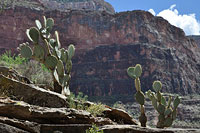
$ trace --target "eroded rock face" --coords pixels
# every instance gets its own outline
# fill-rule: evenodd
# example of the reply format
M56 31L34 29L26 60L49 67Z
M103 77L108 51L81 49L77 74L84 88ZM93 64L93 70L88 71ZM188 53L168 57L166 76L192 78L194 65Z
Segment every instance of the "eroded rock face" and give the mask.
M200 47L200 36L198 35L192 35L188 36L188 37L195 40L199 47Z
M65 1L61 0L39 0L45 7L49 9L65 11L68 10L81 10L98 11L105 11L111 14L114 14L115 12L113 6L108 3L103 0L75 0L77 1L71 0L63 0Z
M41 8L40 10L20 7L16 7L13 9L8 9L1 13L0 18L0 37L1 39L0 44L1 50L10 49L14 50L19 44L28 40L25 34L25 30L30 27L35 25L34 22L37 19L42 20L43 15L54 18L56 24L55 29L59 31L62 45L65 47L71 43L75 44L77 50L76 55L73 61L73 68L71 85L72 91L76 92L81 91L90 96L105 96L122 95L123 97L131 97L135 90L133 84L133 80L128 77L126 71L128 67L139 63L143 66L142 85L143 90L151 89L152 83L155 80L161 80L163 84L163 92L174 92L183 94L196 93L200 93L200 81L199 77L200 71L200 53L197 44L191 39L186 37L182 30L174 26L170 25L167 21L160 17L156 17L145 11L136 11L119 13L112 15L105 12L77 11L62 12L58 11L45 11Z

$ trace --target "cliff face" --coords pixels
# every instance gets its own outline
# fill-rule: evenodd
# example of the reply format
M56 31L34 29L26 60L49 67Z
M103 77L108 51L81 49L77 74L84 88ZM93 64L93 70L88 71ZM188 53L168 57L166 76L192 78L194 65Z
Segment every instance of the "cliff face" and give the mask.
M56 24L55 29L59 31L62 44L62 46L67 46L71 43L75 44L77 50L76 55L73 61L73 67L71 87L74 92L81 91L91 96L107 96L120 95L127 96L131 95L135 92L133 80L127 76L126 69L130 66L140 63L143 67L143 74L141 79L143 91L151 88L153 80L161 80L163 84L163 91L168 92L174 92L183 94L194 93L200 93L200 81L199 77L200 73L200 53L197 44L191 39L187 38L182 30L169 24L167 21L162 18L154 16L147 12L141 11L123 12L112 15L105 12L79 11L59 12L61 11L44 11L43 9L16 7L8 9L1 13L0 18L0 47L1 51L8 49L15 49L19 44L28 40L25 34L26 29L35 25L33 20L38 19L42 20L43 15L54 18Z
M59 10L63 11L68 10L81 10L98 11L105 11L111 14L114 14L115 12L113 7L108 3L103 0L74 0L76 1L72 0L39 0L45 7L55 10Z
M198 45L200 48L200 35L190 35L192 36L187 36L190 38L194 40L195 40L195 41Z

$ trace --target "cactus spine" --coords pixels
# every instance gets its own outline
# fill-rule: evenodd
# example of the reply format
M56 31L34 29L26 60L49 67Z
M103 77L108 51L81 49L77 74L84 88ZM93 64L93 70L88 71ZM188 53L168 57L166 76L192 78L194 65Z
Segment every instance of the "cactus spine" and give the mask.
M54 81L54 91L66 95L70 95L69 85L71 77L70 73L71 73L72 66L72 62L71 60L74 55L75 51L75 48L73 44L69 45L68 49L61 48L61 45L59 40L59 36L57 31L55 31L55 39L52 38L50 32L52 31L54 24L54 20L51 18L46 19L46 17L44 17L44 22L43 26L39 20L35 20L36 26L37 27L32 27L29 29L27 29L26 33L29 39L33 44L33 46L30 46L29 43L24 43L19 46L20 55L26 58L36 60L45 65L51 71Z
M158 118L157 127L158 128L170 127L173 123L173 120L175 120L177 112L177 108L180 102L178 95L175 99L173 103L173 108L171 105L172 98L170 95L168 98L168 103L167 103L165 98L160 91L161 91L162 87L162 83L159 81L154 81L153 85L153 89L154 89L156 93L155 93L150 90L147 92L146 93L148 97L152 102L152 104L159 114Z
M140 64L138 64L134 67L129 67L127 71L128 75L135 80L135 87L137 92L136 92L135 96L136 100L140 105L140 109L141 113L139 117L139 121L140 121L142 127L146 127L147 118L145 114L145 107L144 109L145 98L144 94L141 90L140 78L139 77L141 76L142 72L142 68Z

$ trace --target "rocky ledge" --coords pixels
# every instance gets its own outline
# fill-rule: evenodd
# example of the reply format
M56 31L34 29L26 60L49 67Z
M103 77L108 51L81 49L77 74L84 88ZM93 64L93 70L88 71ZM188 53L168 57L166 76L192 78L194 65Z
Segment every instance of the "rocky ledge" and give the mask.
M105 105L105 108L101 116L94 116L90 113L84 110L80 110L69 108L68 98L60 94L55 93L36 86L26 79L18 74L17 72L11 69L4 67L0 67L0 90L1 94L0 101L0 129L5 133L14 133L12 132L21 133L52 133L59 132L64 133L68 132L75 133L83 133L93 124L97 125L106 133L116 133L147 132L155 132L166 133L164 132L174 133L178 131L183 132L195 131L196 132L200 131L200 130L191 129L189 130L178 129L168 130L148 128L141 128L136 120L133 119L129 114L124 111L119 109L115 109ZM87 102L87 106L91 106L93 103Z

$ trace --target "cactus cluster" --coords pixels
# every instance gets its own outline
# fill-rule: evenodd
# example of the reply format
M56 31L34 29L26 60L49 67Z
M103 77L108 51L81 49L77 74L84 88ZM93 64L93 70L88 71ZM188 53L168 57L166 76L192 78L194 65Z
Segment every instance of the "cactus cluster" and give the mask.
M135 80L135 86L137 93L136 91L135 97L136 101L140 104L140 109L141 113L139 117L139 121L140 121L142 127L146 127L147 118L145 114L145 110L144 106L145 100L145 96L143 92L141 90L140 77L142 73L142 68L140 64L138 64L134 67L129 67L127 71L128 75Z
M150 90L149 89L146 93L148 97L152 102L152 104L155 109L159 114L158 118L157 127L158 128L170 127L175 119L176 117L177 112L177 108L180 103L180 100L178 96L174 99L173 104L173 108L171 104L172 100L172 98L170 95L168 98L168 102L167 102L165 97L164 97L160 91L161 91L162 87L162 83L159 81L154 81L153 86L153 88L156 93L155 93Z
M28 28L26 33L29 39L29 40L34 44L30 46L28 42L24 43L19 46L20 55L26 58L36 60L45 65L51 71L54 81L54 91L66 95L70 95L69 84L71 78L70 74L72 67L72 62L71 60L74 55L75 51L75 48L73 44L69 45L68 49L61 48L61 45L59 40L59 36L57 31L55 31L55 39L51 37L50 31L51 32L52 31L54 24L54 20L51 18L46 19L45 15L44 18L44 22L43 26L39 20L35 20L36 26L37 27L31 27L29 30Z
M168 102L167 102L165 97L164 97L160 91L161 91L162 87L162 83L159 81L154 81L153 85L153 89L154 89L156 93L155 93L150 90L147 91L146 94L148 98L152 101L152 104L155 109L159 113L157 127L159 128L170 127L175 119L176 117L177 112L177 108L180 103L180 100L178 96L174 99L173 106L171 105L172 99L172 98L170 95L168 98ZM137 91L135 95L136 100L140 105L141 114L139 118L139 120L141 124L141 126L145 127L146 126L147 118L145 114L145 110L144 106L145 100L145 96L143 92L141 90L141 86L139 77L141 76L142 72L142 68L140 64L138 64L134 67L129 67L127 70L128 75L135 80L135 87Z

